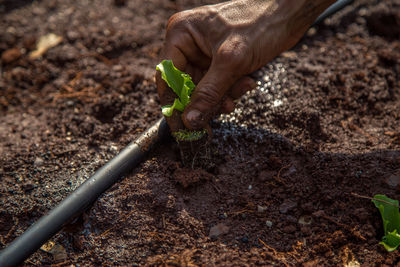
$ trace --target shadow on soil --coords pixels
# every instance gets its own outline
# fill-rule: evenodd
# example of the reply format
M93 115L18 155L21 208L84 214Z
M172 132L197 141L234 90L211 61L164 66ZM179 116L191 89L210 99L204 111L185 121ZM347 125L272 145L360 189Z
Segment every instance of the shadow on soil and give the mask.
M324 253L334 247L349 243L370 242L375 245L381 237L380 216L370 201L355 195L370 196L379 193L399 199L400 167L400 151L376 151L359 155L327 153L319 152L317 143L304 147L297 147L284 137L262 129L247 129L234 126L221 126L215 130L214 142L212 145L213 159L220 164L208 171L183 169L177 163L176 153L170 150L170 144L158 149L155 165L145 170L149 176L148 188L151 192L147 199L152 202L154 220L159 222L161 228L169 224L176 224L194 239L207 238L224 244L229 247L238 247L248 249L252 247L262 247L265 243L280 251L290 251L298 242L315 246L318 252ZM183 184L176 178L185 173L188 181L193 180L193 184ZM163 175L159 175L163 165Z

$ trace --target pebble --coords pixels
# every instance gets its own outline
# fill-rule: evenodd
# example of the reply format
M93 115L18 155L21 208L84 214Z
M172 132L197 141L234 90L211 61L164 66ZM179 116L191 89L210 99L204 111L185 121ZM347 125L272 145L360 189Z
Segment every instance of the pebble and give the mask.
M397 174L394 174L387 178L386 181L387 184L392 187L397 187L400 183L400 173L395 173Z
M20 49L16 48L11 48L13 49L9 49L3 52L1 56L1 61L5 64L11 63L12 62L16 60L21 57L21 54Z
M28 184L30 183L23 185L22 187L24 191L25 192L29 192L33 190L34 189L34 185L32 184Z
M303 215L302 217L301 215L298 221L299 224L304 225L310 225L312 222L312 217L308 215Z
M267 211L267 207L258 205L257 208L257 212L262 213L266 212Z
M272 227L273 224L272 221L267 220L265 223L267 225L265 226Z
M229 227L222 223L220 223L210 228L209 237L212 238L218 238L220 236L225 234L229 232Z
M290 200L288 200L286 201L280 205L279 209L280 213L285 214L289 211L296 207L297 207L297 202Z
M39 167L43 165L44 164L44 160L42 158L38 157L37 157L34 162L33 164L35 167Z

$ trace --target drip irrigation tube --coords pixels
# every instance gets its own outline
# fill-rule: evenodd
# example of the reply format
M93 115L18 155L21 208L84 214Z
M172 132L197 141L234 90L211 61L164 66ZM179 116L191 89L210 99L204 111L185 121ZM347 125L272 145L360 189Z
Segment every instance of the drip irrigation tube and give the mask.
M168 127L164 119L161 119L136 140L132 142L116 156L93 175L46 215L41 218L26 230L22 235L17 238L7 247L0 252L0 267L16 266L21 263L39 248L43 244L61 229L66 224L86 209L107 189L119 180L121 176L130 171L140 163L155 144L161 141L168 134ZM329 16L335 13L347 5L353 2L353 0L339 0L318 17L314 25L319 23Z
M103 192L120 179L122 175L131 170L141 162L154 145L167 135L168 129L165 119L161 119L136 140L132 142L116 156L81 185L59 204L46 215L41 218L34 224L27 229L21 236L16 239L7 247L0 252L0 267L16 266L21 263L39 248L43 244L61 229L64 225L91 205Z
M337 1L324 11L316 20L313 24L313 26L318 24L320 23L328 17L334 14L342 9L346 6L354 2L354 0L341 0Z

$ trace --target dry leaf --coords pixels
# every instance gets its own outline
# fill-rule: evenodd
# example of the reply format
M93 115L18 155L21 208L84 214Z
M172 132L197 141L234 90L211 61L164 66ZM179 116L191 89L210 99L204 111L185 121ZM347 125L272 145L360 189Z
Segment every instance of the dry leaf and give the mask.
M32 51L29 56L30 56L31 59L36 59L40 57L49 49L56 46L57 45L61 42L63 38L53 33L49 33L49 34L42 36L37 43L37 47L36 50Z
M43 251L51 253L50 252L50 250L54 247L55 243L52 241L48 241L48 242L44 244L39 248Z

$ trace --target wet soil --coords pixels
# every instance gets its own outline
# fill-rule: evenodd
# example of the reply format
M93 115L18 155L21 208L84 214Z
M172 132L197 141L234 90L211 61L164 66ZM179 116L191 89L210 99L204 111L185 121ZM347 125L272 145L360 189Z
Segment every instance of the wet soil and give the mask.
M48 252L39 249L24 265L88 266L99 265L248 266L255 265L300 266L331 265L366 266L375 265L392 266L400 263L398 252L388 253L379 244L383 231L379 213L368 198L378 193L400 200L400 43L399 39L400 5L399 0L365 1L355 3L309 31L300 43L254 74L259 86L243 98L233 114L222 116L212 123L214 135L210 145L212 168L194 170L182 167L179 150L173 142L163 143L137 168L101 196L88 211L51 239L58 247ZM160 117L160 112L153 75L163 41L165 22L175 12L215 1L160 1L59 1L55 0L29 1L18 0L0 2L0 201L0 249L9 243L66 196L101 166ZM52 32L63 37L63 41L35 61L28 57L39 37Z

